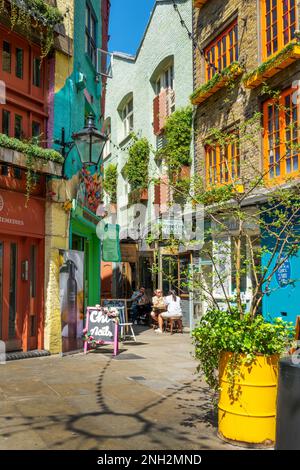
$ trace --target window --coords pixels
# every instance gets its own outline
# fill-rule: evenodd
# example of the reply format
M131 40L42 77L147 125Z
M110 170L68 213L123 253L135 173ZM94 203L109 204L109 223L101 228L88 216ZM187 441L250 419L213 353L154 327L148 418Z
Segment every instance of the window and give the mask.
M204 53L206 64L206 80L210 80L217 72L220 72L227 67L232 63L238 60L239 56L238 43L238 25L236 19L229 27L205 48Z
M11 45L7 41L3 41L2 60L2 68L4 72L11 73Z
M85 50L88 55L90 58L94 66L96 67L96 49L97 51L96 42L96 29L97 21L90 7L87 4L86 9L86 26L85 31L86 29L85 38Z
M104 159L108 157L111 153L111 125L109 120L106 124L104 133L107 136L107 140L104 147L103 156Z
M16 180L17 179L21 180L22 178L22 172L21 168L15 167L13 169L13 176Z
M22 129L22 117L18 115L15 115L15 126L14 137L18 139L21 139L23 134Z
M156 82L156 94L159 95L159 94L162 90L163 89L174 88L174 70L173 65L172 65L161 74L158 78Z
M8 136L9 136L10 130L10 112L6 110L2 110L2 133L7 135Z
M264 147L265 169L268 174L269 179L289 177L294 175L299 172L299 145L300 141L299 132L299 113L297 107L297 100L292 99L296 89L289 89L280 96L279 103L273 100L269 100L264 103L263 111L264 117Z
M240 158L238 141L237 143L234 139L233 141L224 146L217 146L213 147L209 146L206 147L206 181L208 186L217 185L221 185L234 182L240 178Z
M33 66L33 85L37 87L41 87L41 62L40 58L36 57L34 57Z
M295 38L296 22L296 0L263 0L262 5L262 20L263 42L263 61L274 54L279 51L293 39Z
M134 120L133 109L133 100L130 100L124 108L121 115L122 117L124 133L124 138L126 137L133 131L134 125L133 118Z
M16 49L16 71L15 69L16 76L17 78L22 79L23 77L23 49L17 48Z
M38 144L41 134L41 126L39 122L32 121L32 137L36 144L37 142Z

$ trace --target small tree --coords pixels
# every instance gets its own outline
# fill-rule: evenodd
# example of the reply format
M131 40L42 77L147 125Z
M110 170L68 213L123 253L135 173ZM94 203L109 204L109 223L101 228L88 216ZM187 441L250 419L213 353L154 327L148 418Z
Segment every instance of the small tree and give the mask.
M245 305L243 293L243 282L245 277L251 278L251 296L249 308L250 318L254 318L260 311L263 297L270 292L270 284L275 275L289 258L297 255L300 239L300 189L296 181L287 179L285 183L269 186L267 182L267 176L272 167L262 172L252 163L251 158L243 160L243 167L245 171L241 172L241 164L239 159L234 171L226 153L229 146L233 145L238 149L237 154L242 149L248 149L250 145L260 153L260 136L263 130L261 113L256 112L251 117L227 132L214 128L207 131L208 138L203 143L213 151L219 149L223 163L224 185L216 184L212 181L209 187L205 186L200 175L190 178L190 186L170 182L175 194L183 196L185 200L195 206L204 206L205 222L204 245L200 254L212 268L195 274L187 270L185 282L191 292L199 293L208 306L223 312L225 306L229 312L238 311L241 318L245 312ZM299 144L291 141L273 143L283 145L289 155L299 154L300 148ZM282 109L279 99L279 92L264 86L261 93L272 97L278 109ZM230 292L227 266L232 265L234 292ZM292 122L289 126L291 134L299 131ZM179 239L176 244L191 246L191 243ZM169 161L176 157L177 153L170 150ZM288 279L284 285L294 283L296 279ZM276 168L281 161L275 161L273 167ZM174 246L174 238L168 242ZM159 270L156 265L153 270Z

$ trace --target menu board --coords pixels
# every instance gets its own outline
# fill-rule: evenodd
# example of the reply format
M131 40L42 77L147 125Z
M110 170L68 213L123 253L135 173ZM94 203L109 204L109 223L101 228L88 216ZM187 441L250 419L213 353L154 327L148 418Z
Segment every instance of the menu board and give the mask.
M114 355L116 356L118 353L118 323L115 319L110 317L104 311L101 307L87 307L86 324L86 329L87 335L90 339L85 341L84 350L86 354L88 348L94 348L101 344L114 344Z

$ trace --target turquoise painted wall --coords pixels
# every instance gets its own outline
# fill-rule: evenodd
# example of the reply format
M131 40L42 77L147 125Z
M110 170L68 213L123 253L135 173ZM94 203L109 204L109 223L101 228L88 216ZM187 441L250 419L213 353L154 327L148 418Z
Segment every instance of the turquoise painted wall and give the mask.
M285 260L271 279L268 285L263 286L267 293L263 296L262 309L263 316L268 320L280 317L284 320L295 323L298 315L300 315L300 249L295 256L291 256L285 261L286 256L284 252L280 258ZM262 257L262 266L267 268L274 250L275 243L275 239L268 234L262 234L261 246L265 246L269 252L265 252ZM268 273L272 273L281 253L278 250L269 268ZM295 235L300 232L300 227L297 223L293 230ZM268 214L268 217L271 221L271 214ZM267 217L265 222L269 223Z
M95 123L100 130L101 124L100 120L101 114L101 83L97 83L96 78L96 70L85 51L85 28L86 6L87 2L92 9L97 20L97 47L100 48L102 39L101 23L101 0L74 0L74 5L75 9L74 14L74 58L70 71L64 71L68 77L63 88L56 93L54 99L54 139L61 139L61 129L65 127L65 135L66 141L70 142L73 132L77 132L83 128L85 123L85 115L92 110L95 115ZM65 177L70 178L81 169L81 163L76 149L73 149L68 156L65 167ZM79 72L86 76L86 93L94 100L90 105L85 95L84 90L77 91L76 83Z

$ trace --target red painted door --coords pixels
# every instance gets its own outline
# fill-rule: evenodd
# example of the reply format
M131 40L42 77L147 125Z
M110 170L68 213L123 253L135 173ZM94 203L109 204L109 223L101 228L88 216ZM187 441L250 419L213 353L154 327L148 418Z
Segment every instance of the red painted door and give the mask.
M20 286L18 283L19 269L20 249L19 240L16 238L6 238L0 237L0 283L1 291L0 296L1 304L0 308L1 314L1 340L5 341L7 351L18 350L22 350L22 316L19 293Z
M41 349L43 345L43 241L25 237L4 237L0 235L0 339L6 342L6 350L9 351Z

